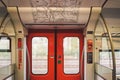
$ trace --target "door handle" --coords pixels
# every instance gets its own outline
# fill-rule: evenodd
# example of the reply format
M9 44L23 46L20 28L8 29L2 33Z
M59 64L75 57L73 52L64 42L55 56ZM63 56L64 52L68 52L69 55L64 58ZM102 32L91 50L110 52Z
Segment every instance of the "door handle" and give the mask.
M50 56L50 58L54 58L54 56Z

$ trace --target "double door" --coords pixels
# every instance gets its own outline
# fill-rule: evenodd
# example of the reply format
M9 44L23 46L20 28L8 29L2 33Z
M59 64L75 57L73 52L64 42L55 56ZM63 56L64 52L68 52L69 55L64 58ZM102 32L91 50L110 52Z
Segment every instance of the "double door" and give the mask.
M76 30L38 30L40 31L34 30L30 30L29 34L27 38L27 44L29 52L30 57L30 80L81 80L81 77L83 77L83 63L82 58L83 40L83 36L81 32L82 31Z

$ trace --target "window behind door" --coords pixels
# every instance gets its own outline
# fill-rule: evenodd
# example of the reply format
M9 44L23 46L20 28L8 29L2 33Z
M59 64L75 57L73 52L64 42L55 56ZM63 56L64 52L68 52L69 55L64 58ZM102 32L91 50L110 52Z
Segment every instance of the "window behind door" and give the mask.
M11 64L11 39L8 37L0 37L0 67L1 67Z

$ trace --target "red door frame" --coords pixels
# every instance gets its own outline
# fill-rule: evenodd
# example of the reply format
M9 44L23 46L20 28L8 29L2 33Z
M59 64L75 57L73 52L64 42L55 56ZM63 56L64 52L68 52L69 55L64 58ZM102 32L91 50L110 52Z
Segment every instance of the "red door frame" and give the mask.
M30 53L30 56L32 56L31 53L32 52L31 49L31 45L32 37L35 36L45 36L43 37L47 36L49 40L50 38L52 39L49 45L53 45L53 47L52 51L50 52L54 54L52 54L47 57L54 56L54 58L52 62L53 62L52 65L53 65L52 67L55 69L50 68L47 70L51 70L51 73L48 75L40 75L42 77L39 77L39 75L33 75L34 74L29 75L33 78L30 80L39 80L38 78L40 78L40 80L82 80L80 78L84 76L83 74L81 77L81 73L82 75L84 71L84 64L82 60L81 61L82 57L82 53L84 42L83 32L79 30L29 30L29 34L27 38L27 43L28 49ZM63 64L58 66L57 61L58 54L59 54L62 53L57 50L60 49L59 46L60 45L63 43L64 42L60 41L59 41L61 37L62 38L66 36L76 36L80 38L80 72L79 74L71 75L66 75L62 72L63 70L62 71ZM56 49L54 49L55 47L59 47ZM61 50L62 49L61 51L63 50L61 46ZM48 64L48 66L51 66L51 65ZM48 79L45 79L46 76ZM58 43L61 42L62 42L61 44ZM60 72L57 71L60 70ZM32 71L31 67L30 68ZM62 75L62 79L61 77ZM31 59L30 60L31 62Z

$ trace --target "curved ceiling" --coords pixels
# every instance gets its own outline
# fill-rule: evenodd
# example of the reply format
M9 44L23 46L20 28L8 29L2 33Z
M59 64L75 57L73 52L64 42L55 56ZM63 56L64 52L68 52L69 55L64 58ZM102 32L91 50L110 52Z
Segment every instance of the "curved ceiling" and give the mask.
M36 7L38 8L30 7L20 7L18 8L20 15L21 19L24 23L25 24L85 24L87 23L90 12L90 8L73 8L67 7L63 8L57 7L48 7L50 8L44 7Z
M11 0L13 1L8 0L4 0L5 4L8 6L12 6L27 7L85 7L98 6L102 6L102 4L103 4L105 0Z
M84 25L82 24L87 24L90 12L91 5L92 6L102 6L105 1L106 0L11 0L13 1L8 0L4 0L4 1L7 5L7 6L11 7L9 6L16 6L20 7L18 9L21 19L24 24L80 24Z
M12 0L13 1L7 0L3 0L5 4L9 7L13 7L18 6L18 9L19 15L23 24L27 24L27 27L30 23L32 28L33 24L34 26L34 27L38 28L38 25L47 24L65 24L72 25L76 24L82 27L85 27L86 23L87 24L90 12L90 9L92 6L99 7L103 6L104 2L106 1L108 2L104 5L104 8L102 12L105 16L109 17L110 16L114 14L112 14L112 11L115 11L115 9L120 8L120 0ZM76 28L79 26L75 26ZM110 11L108 11L109 9ZM106 14L110 14L108 15Z

